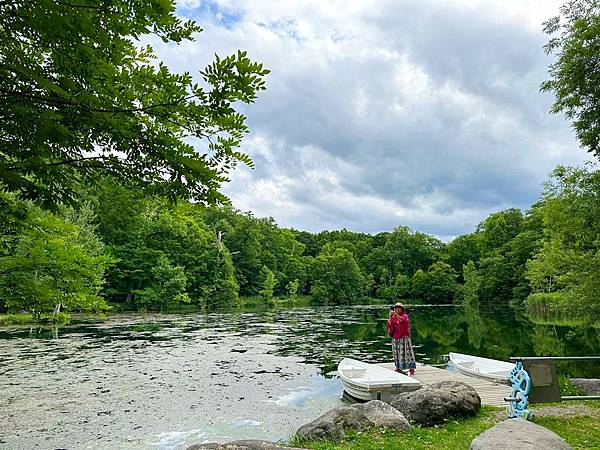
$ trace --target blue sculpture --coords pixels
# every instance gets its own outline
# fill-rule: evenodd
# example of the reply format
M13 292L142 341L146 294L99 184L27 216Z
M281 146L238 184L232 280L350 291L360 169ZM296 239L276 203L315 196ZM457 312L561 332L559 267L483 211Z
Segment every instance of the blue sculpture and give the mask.
M509 418L518 418L529 419L533 414L527 409L528 403L528 396L531 390L531 380L521 361L517 361L509 376L509 379L512 385L512 392L509 407Z

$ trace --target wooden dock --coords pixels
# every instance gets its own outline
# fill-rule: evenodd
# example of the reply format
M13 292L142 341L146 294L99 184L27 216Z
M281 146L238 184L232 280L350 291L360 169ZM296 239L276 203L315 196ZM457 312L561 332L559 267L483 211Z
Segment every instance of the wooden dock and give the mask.
M417 363L417 367L414 378L426 385L442 381L458 381L463 382L471 386L476 390L480 397L483 405L504 407L509 404L503 400L506 397L510 397L511 393L511 388L510 386L460 374L449 371L445 369ZM392 370L394 370L394 363L380 363L379 366Z

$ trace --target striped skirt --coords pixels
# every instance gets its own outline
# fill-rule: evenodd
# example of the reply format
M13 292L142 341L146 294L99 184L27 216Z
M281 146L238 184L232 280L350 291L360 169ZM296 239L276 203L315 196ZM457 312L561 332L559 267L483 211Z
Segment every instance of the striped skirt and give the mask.
M414 354L412 347L411 339L409 336L405 336L398 339L392 339L392 350L395 364L396 368L404 370L409 369L416 369L416 364Z

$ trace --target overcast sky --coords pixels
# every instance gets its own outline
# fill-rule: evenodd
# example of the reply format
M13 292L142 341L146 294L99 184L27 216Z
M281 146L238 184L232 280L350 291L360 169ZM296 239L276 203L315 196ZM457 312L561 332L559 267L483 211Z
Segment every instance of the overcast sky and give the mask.
M544 180L556 164L578 164L590 158L578 147L566 119L547 113L553 96L538 92L552 58L542 52L546 37L541 31L541 22L556 14L561 3L550 0L408 0L381 1L271 0L181 0L178 14L197 20L204 30L194 42L176 46L153 43L160 57L174 70L197 73L217 55L228 55L241 48L272 71L267 78L267 89L246 111L251 130L242 147L255 161L256 169L238 168L224 190L238 209L251 211L258 216L273 216L280 225L312 231L343 228L372 233L390 230L401 224L447 239L470 231L491 212L515 206L525 209L538 198Z

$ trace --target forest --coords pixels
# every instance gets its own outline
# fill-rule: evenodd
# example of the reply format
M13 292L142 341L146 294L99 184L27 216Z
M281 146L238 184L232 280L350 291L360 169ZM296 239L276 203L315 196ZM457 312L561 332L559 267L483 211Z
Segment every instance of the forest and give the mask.
M557 167L550 176L538 201L525 211L513 208L491 214L470 232L447 243L405 226L372 235L342 229L317 233L279 227L274 220L234 209L219 190L237 164L254 165L249 156L239 151L243 137L249 130L238 104L251 104L265 87L269 71L242 52L217 59L199 73L201 84L189 73L175 74L156 59L151 47L138 47L135 37L151 34L173 44L192 39L202 30L193 22L182 23L176 16L174 2L136 3L122 0L89 4L15 1L0 10L0 55L0 264L0 312L27 312L38 318L49 315L54 318L73 312L104 313L111 310L170 310L186 307L208 310L235 306L242 297L258 297L266 304L307 295L318 304L349 304L370 298L440 304L478 301L503 305L513 302L568 311L588 322L600 312L600 238L600 172L594 164L583 167ZM545 50L557 57L541 90L555 93L554 113L565 112L583 148L596 157L600 154L600 94L594 81L600 73L596 61L600 48L600 10L594 3L571 3L562 8L562 17L547 21L545 31L551 36Z
M313 302L324 304L349 304L373 298L388 302L402 300L421 303L440 304L480 301L504 306L516 301L557 305L567 304L582 317L593 317L600 307L596 296L600 258L599 249L600 173L594 169L557 167L539 201L526 212L513 208L491 214L470 233L462 235L447 243L404 226L374 235L341 230L312 233L279 227L272 218L261 218L227 207L209 207L189 202L171 203L162 197L145 195L107 178L85 193L85 202L76 208L63 206L53 213L8 193L1 195L3 222L0 294L2 311L29 311L35 314L76 311L106 312L109 308L147 310L172 310L186 304L204 310L234 306L240 297L257 296L267 305L279 297L293 299L300 295L310 295Z

